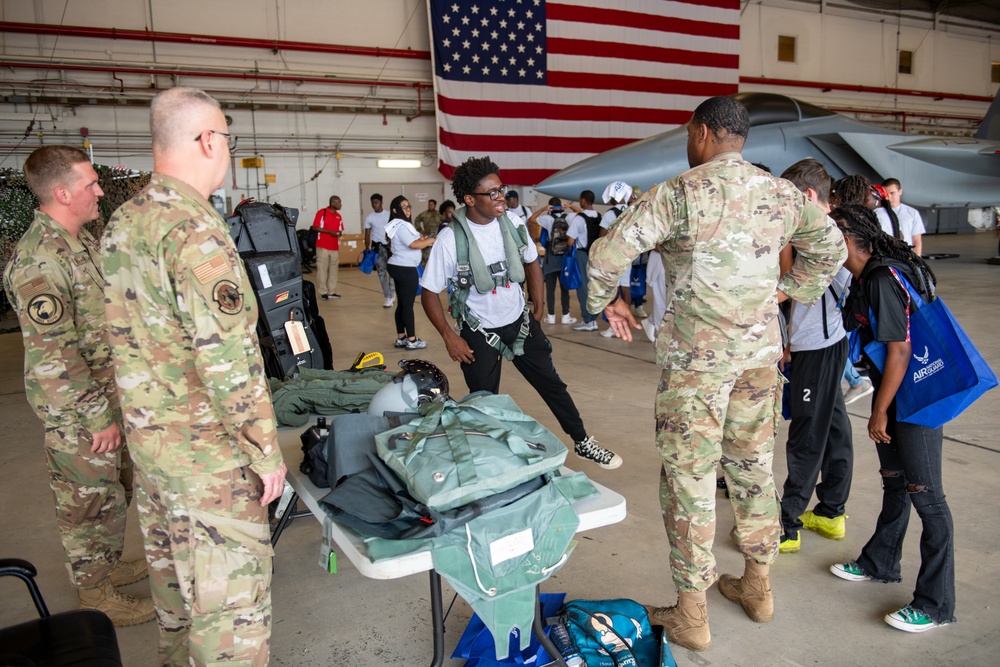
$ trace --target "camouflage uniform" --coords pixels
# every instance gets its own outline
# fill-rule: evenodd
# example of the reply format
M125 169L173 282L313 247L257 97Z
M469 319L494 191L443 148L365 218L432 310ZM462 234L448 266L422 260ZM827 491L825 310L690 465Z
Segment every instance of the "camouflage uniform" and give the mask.
M772 470L774 427L781 382L775 368L782 351L775 288L806 304L819 298L847 256L842 235L822 211L810 203L790 182L772 177L743 160L738 152L724 153L648 191L591 249L588 267L589 311L599 313L609 304L619 279L635 257L660 243L667 284L667 309L656 340L657 361L663 368L656 399L657 446L662 458L661 505L671 548L670 560L675 586L681 592L705 591L718 577L711 549L715 530L715 466L721 460L736 518L736 539L746 557L770 565L777 552L780 528ZM779 280L778 253L789 242L800 252L793 269Z
M433 236L437 234L443 216L437 210L426 210L415 217L413 224L417 231L423 236ZM431 249L431 245L422 249L422 255L421 264L426 265Z
M24 341L26 398L45 427L45 448L50 486L55 496L57 520L72 582L79 588L93 588L106 579L122 555L126 512L132 488L132 466L124 446L113 452L91 453L92 434L108 428L120 418L105 324L103 278L99 268L99 244L86 229L80 229L77 239L45 213L36 210L34 222L17 245L4 273L4 286L20 320Z
M104 239L104 266L107 283L107 317L125 423L136 466L137 496L160 631L159 657L162 665L204 665L227 660L249 665L267 664L269 650L271 555L266 508L258 504L264 487L258 475L275 471L283 461L276 441L276 424L255 331L257 316L254 296L226 225L209 203L187 183L156 173L147 188L125 204L111 217Z

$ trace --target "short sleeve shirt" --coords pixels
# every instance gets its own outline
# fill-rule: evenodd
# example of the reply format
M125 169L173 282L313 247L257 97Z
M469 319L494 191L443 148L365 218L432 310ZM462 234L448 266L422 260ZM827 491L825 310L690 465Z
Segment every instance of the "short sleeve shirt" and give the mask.
M420 264L422 256L421 250L410 248L410 244L421 238L415 227L411 223L401 219L393 219L387 226L387 235L391 237L390 243L391 245L392 255L386 262L390 265L405 267L415 267Z
M509 285L484 294L473 287L469 292L467 305L486 328L498 328L511 323L523 315L525 300L521 284L511 283ZM449 280L457 280L457 262L454 231L451 226L440 230L427 262L420 284L423 288L436 293L446 290ZM495 219L486 225L481 225L470 222L469 227L487 265L506 260L499 220ZM528 244L521 258L526 265L539 258L534 243ZM515 227L524 227L524 222L515 216L511 220Z
M378 213L372 212L367 216L363 228L371 230L371 241L374 243L387 243L387 239L385 235L385 228L389 221L389 212L384 210Z

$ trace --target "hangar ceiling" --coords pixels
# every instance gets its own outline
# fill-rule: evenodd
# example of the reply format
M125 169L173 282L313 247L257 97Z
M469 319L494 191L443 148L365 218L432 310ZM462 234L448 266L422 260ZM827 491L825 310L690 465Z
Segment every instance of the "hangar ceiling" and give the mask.
M1000 0L825 0L791 0L791 4L801 4L818 5L822 8L856 10L859 6L867 10L883 14L896 16L902 13L928 16L944 22L973 22L1000 25ZM759 1L763 4L772 4L773 0L744 0L753 3Z

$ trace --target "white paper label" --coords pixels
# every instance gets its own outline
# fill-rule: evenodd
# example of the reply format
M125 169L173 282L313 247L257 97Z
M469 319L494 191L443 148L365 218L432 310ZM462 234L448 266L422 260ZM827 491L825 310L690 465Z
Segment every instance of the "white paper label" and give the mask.
M515 558L530 552L534 549L533 536L530 528L495 541L490 544L491 561L493 566L510 559Z
M260 279L261 279L262 289L271 288L272 284L266 264L260 264L258 268Z
M284 323L284 327L294 354L298 355L312 350L310 345L302 322L291 320Z

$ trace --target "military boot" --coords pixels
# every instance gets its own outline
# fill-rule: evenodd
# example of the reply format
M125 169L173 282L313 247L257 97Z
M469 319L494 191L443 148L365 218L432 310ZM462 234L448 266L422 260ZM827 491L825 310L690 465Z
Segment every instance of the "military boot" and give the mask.
M703 651L710 648L712 642L708 621L706 595L702 592L679 592L676 606L666 607L657 607L645 606L652 625L662 625L669 641L694 651Z
M771 588L769 582L769 566L760 564L748 559L744 576L740 578L726 574L721 576L718 583L719 590L726 599L743 607L745 612L750 619L758 623L763 623L772 621L774 617L774 609Z
M142 580L148 576L147 564L144 558L129 561L119 560L114 567L110 575L110 580L113 586L118 587L127 585Z
M142 624L151 620L156 616L151 598L139 598L119 592L107 578L98 587L77 589L81 609L94 609L104 612L111 620L115 627L124 627Z

